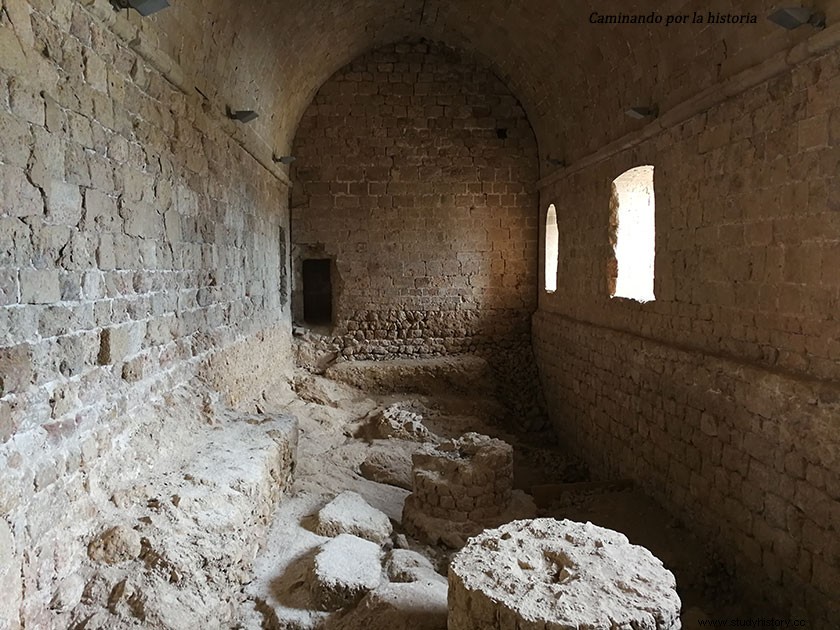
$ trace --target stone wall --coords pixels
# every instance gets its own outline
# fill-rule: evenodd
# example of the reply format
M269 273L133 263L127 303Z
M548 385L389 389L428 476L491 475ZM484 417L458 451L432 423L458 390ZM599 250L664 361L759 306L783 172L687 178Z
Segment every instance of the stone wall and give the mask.
M388 46L366 55L342 69L324 85L304 115L294 145L296 186L292 214L294 286L293 305L296 320L302 320L301 260L308 257L333 259L334 334L346 336L348 347L360 346L353 354L411 356L473 350L479 342L528 331L528 318L536 305L537 209L534 185L538 171L535 139L523 109L502 82L472 59L443 46L422 41Z
M138 411L211 365L215 389L237 404L275 382L290 365L290 330L287 301L280 291L286 266L288 219L286 188L231 136L230 125L197 94L181 91L116 33L131 33L130 22L104 2L7 0L0 11L0 472L0 520L10 526L12 544L0 552L21 563L28 612L34 620L49 606L48 586L72 569L74 551L88 533L74 523L74 508L86 491L85 480L94 463L106 460L118 443L126 475L142 464L131 459L153 436L136 432ZM247 369L249 383L240 382Z
M840 334L840 184L836 178L840 135L838 51L806 62L627 149L547 185L541 193L542 218L550 202L557 206L560 256L557 293L540 293L540 310L534 320L534 343L545 392L558 433L601 474L631 477L730 551L740 577L806 616L815 627L840 611L840 462L839 458ZM655 165L656 215L655 301L644 304L608 296L610 183L626 169L643 164Z
M295 162L292 219L293 314L298 322L303 319L301 260L308 258L332 259L333 323L326 347L352 359L425 358L472 352L486 357L497 375L502 398L507 401L511 426L538 429L546 424L530 344L530 316L536 307L537 251L537 199L534 186L538 171L536 140L524 111L505 85L494 75L470 57L446 46L422 40L412 40L378 49L345 66L323 85L304 115L294 145Z

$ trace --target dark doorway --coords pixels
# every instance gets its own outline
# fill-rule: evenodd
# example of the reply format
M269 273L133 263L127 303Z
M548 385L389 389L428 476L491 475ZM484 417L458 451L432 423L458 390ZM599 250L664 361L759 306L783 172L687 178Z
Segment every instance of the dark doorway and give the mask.
M312 325L323 325L332 323L332 302L331 259L309 259L303 261L302 271L303 281L304 321Z

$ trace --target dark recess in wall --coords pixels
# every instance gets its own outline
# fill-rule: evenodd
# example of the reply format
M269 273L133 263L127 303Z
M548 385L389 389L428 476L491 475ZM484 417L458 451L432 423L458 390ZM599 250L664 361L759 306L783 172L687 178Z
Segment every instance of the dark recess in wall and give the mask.
M304 322L313 325L328 325L332 323L332 302L331 259L309 259L302 262L304 309Z

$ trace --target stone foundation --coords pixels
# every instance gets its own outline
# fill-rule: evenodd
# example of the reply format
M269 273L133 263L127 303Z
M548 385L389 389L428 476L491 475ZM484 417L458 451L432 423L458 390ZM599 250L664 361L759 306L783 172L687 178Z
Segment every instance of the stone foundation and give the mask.
M520 493L513 494L513 448L505 442L474 433L469 433L457 440L450 440L434 446L427 446L412 455L413 472L412 479L413 493L406 498L403 514L403 525L410 534L433 544L439 541L452 547L460 547L468 537L481 531L487 526L504 522L506 515L517 512L524 516L533 511L533 504Z
M140 622L149 627L192 628L203 619L208 623L233 618L237 604L235 589L247 576L278 500L290 489L296 456L297 429L294 417L235 413L216 404L212 393L200 388L178 387L162 399L126 413L115 432L102 436L102 448L95 434L84 442L78 473L65 475L11 508L8 516L15 525L9 534L0 526L0 559L11 558L4 566L17 567L22 583L11 573L0 570L0 583L10 587L10 598L0 598L0 628L18 628L18 623L47 630L65 629L87 618L90 630L124 627ZM0 487L0 499L18 501L25 490L16 478L27 473L20 460L0 454L0 462L5 466L7 483ZM29 461L39 463L37 479L50 473L37 453L28 453ZM73 454L71 442L60 453Z

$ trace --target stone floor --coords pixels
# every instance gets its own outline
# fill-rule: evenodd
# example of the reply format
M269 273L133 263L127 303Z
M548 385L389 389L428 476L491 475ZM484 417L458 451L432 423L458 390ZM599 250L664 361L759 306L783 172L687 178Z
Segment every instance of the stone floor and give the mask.
M494 424L500 404L489 395L478 398L446 388L436 392L426 388L423 394L364 390L367 380L356 371L353 386L300 370L294 384L295 391L268 402L300 418L300 438L294 495L279 506L264 551L257 557L254 579L243 591L242 629L368 628L369 620L353 626L354 614L322 611L314 604L309 583L312 553L326 539L313 532L316 512L344 489L354 491L393 520L395 545L423 553L444 576L452 550L424 545L406 536L400 523L403 503L409 492L405 488L366 479L359 469L372 452L390 452L393 468L406 467L409 453L419 444L416 440L371 435L371 420L384 408L396 403L414 410L430 433L448 439L472 430L504 439L515 446L515 487L534 493L540 515L590 522L623 532L632 543L646 546L674 572L683 606L683 628L697 627L701 619L745 614L746 609L738 604L731 573L713 550L689 534L685 526L627 483L590 482L585 467L554 445L546 444L545 435L516 438ZM382 383L382 376L373 365L370 382ZM417 622L404 620L404 627L418 627Z

